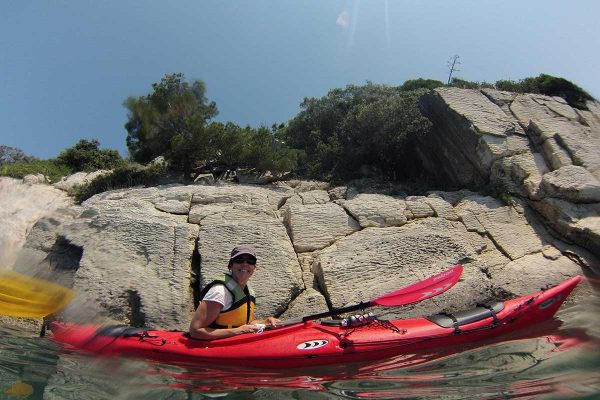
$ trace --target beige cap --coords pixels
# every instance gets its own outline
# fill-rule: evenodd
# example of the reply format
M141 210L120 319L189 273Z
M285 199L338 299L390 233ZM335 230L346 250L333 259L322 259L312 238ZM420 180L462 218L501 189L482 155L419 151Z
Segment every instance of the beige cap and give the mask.
M232 249L230 259L231 260L241 255L246 254L250 255L256 258L256 253L255 248L249 245L240 245L235 247Z

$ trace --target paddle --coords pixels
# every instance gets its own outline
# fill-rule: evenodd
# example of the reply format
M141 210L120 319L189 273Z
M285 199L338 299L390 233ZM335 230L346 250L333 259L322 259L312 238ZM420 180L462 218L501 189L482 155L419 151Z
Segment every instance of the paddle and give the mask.
M36 318L40 318L56 312L62 309L74 296L74 292L60 285L5 269L0 269L0 314L13 317Z
M287 321L283 321L277 326L287 326L308 321L330 316L342 314L358 310L377 305L382 306L402 306L412 304L435 296L444 292L456 284L463 271L463 265L457 265L440 273L406 287L371 300L353 305L332 310L325 312L305 316L298 319Z

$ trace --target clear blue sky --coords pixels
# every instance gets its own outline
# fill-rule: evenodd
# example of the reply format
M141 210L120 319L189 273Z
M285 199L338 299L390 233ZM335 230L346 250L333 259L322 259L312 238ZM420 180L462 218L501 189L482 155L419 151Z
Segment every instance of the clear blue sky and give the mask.
M188 80L202 79L206 84L208 99L216 101L220 113L216 119L251 126L285 122L296 114L304 97L321 97L334 88L367 82L396 85L421 76L445 81L448 75L447 60L457 53L462 63L457 76L469 80L494 82L500 79L517 79L547 73L571 80L600 99L600 2L596 0L411 1L395 0L214 0L164 1L98 0L46 1L0 0L0 142L41 158L54 157L83 138L100 140L102 148L116 149L126 157L126 109L121 105L128 96L144 96L166 73L183 72Z

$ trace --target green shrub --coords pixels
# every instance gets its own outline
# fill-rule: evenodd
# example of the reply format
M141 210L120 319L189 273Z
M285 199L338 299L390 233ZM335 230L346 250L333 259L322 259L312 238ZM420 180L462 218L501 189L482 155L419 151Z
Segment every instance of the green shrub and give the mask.
M491 84L486 82L469 81L458 78L452 78L451 82L448 86L466 89L473 89L490 88L494 88L494 85Z
M103 169L113 169L124 165L125 161L120 156L116 150L103 150L99 149L100 142L95 139L89 141L82 138L77 144L72 147L62 151L57 158L58 161L69 166L76 172L80 171L91 172Z
M345 180L374 175L380 175L395 179L405 174L407 148L411 139L426 132L432 124L421 114L418 103L420 98L428 89L404 91L396 87L368 83L363 86L350 85L343 89L334 89L321 99L307 98L301 105L302 109L281 132L282 139L290 147L298 150L299 174L321 179Z
M568 104L575 108L587 110L586 101L595 99L581 88L573 83L563 78L556 77L546 74L541 74L537 77L529 77L516 82L511 80L500 80L496 82L495 87L500 90L510 91L520 93L537 93L552 96L556 96L564 98Z
M153 165L146 167L135 164L128 164L117 168L111 173L99 176L87 184L75 187L69 193L80 203L86 200L96 194L111 190L139 186L149 186L156 185L161 177L166 172L165 167L158 165Z
M47 160L36 160L29 162L18 162L10 164L6 164L0 167L0 175L21 179L25 176L31 174L36 174L40 173L50 178L51 182L57 182L63 177L70 175L73 173L72 169L68 166L54 159Z
M420 89L427 89L431 90L436 88L445 86L445 84L438 80L418 78L419 79L407 80L400 86L400 90L405 91L410 91Z
M505 185L498 183L491 183L484 186L471 188L472 191L478 192L486 196L493 197L502 201L505 205L514 207L517 204L513 197L511 193Z

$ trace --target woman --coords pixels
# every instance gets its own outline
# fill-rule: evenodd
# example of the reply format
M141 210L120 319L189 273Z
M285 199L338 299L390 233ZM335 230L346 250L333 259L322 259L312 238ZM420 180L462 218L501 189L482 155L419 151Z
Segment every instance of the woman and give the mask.
M270 326L275 326L279 320L273 317L258 321L254 319L255 296L251 288L246 284L256 269L256 252L252 246L240 245L232 250L228 266L229 272L215 280L204 288L200 294L200 303L192 318L189 332L191 337L204 340L209 340L229 337L245 333L256 332L262 328L259 324Z

